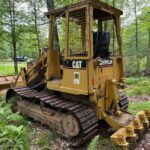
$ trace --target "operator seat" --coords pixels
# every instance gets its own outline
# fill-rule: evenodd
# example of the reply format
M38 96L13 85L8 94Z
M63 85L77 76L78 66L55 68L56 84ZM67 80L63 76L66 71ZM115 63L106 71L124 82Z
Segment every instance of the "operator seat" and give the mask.
M93 32L93 40L94 54L94 58L98 57L103 58L108 58L110 55L109 49L110 41L110 33L106 31L99 31L97 32Z

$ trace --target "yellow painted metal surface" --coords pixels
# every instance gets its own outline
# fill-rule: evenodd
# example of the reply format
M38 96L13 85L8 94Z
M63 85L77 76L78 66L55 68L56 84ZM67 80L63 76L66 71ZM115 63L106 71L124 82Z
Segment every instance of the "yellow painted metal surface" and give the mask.
M51 90L58 91L64 93L68 93L74 95L82 95L89 96L89 100L95 104L97 115L97 119L103 119L112 127L119 130L111 136L111 140L116 144L126 149L128 148L127 138L136 138L135 130L141 131L149 125L150 115L150 110L140 112L137 116L128 113L120 109L119 104L119 89L124 88L124 82L125 74L123 54L121 34L121 25L120 16L122 12L97 0L89 1L91 0L78 3L67 9L64 13L64 17L66 18L66 28L65 39L64 60L77 61L79 60L86 61L86 68L68 68L63 66L59 61L60 54L54 50L52 46L53 44L52 40L53 36L54 26L54 22L59 13L61 15L61 9L49 12L46 15L50 18L49 33L49 39L48 43L49 45L47 67L47 88ZM94 9L98 9L102 12L107 14L108 16L106 20L109 18L109 14L114 20L119 52L118 56L115 55L110 57L113 63L109 65L100 65L103 60L96 60L94 57L93 34L92 28L94 15L93 12ZM70 31L69 24L71 19L69 18L70 12L76 12L81 9L85 8L86 14L85 20L85 24L83 26L80 16L77 16L71 20L76 20L81 27L81 33L82 35L80 41L82 41L82 47L86 49L87 55L84 57L71 55L73 50L69 46L69 42L71 38L69 33ZM104 18L98 20L98 28L100 31L103 29L102 22ZM84 46L85 40L85 34L88 42ZM73 41L73 43L77 41ZM86 31L86 33L83 32Z
M128 149L129 142L128 144L127 139L128 138L130 138L136 141L137 136L142 136L142 132L144 132L144 130L148 130L150 122L149 123L150 119L150 110L144 110L146 111L142 111L138 113L135 117L135 119L134 119L127 125L126 125L122 128L121 128L114 133L111 137L111 141L117 145L118 145L125 148L126 149ZM136 130L138 135L135 134Z
M5 95L6 91L10 88L14 86L15 82L16 82L17 76L0 76L0 96L1 96ZM22 86L23 86L22 78L20 76L19 78L16 85L17 87Z
M85 70L72 69L64 68L63 71L63 75L62 79L58 79L50 81L48 81L47 86L48 88L52 90L59 91L71 94L71 93L73 94L80 95L84 94L82 95L88 95L88 84L87 80L88 76L86 68ZM79 80L76 81L75 75L77 75L75 74L79 75Z

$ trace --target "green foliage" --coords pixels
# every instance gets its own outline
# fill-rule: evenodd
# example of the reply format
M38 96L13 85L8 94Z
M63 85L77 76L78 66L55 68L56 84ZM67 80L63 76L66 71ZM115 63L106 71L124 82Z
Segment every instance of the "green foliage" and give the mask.
M124 22L129 21L127 22L129 23L124 26L123 27L122 32L123 30L123 44L124 54L125 58L127 75L131 76L135 75L133 76L137 75L137 61L136 57L137 53L135 43L136 38L135 35L136 35L135 28L135 19L136 18L132 17L132 19L128 16L132 16L134 15L134 10L130 10L127 14L126 12L126 17L124 18ZM150 10L150 6L148 5L146 5L148 1L142 2L144 1L139 1L137 0L137 9L141 11L141 14L137 16L138 22L138 41L139 53L138 55L140 59L140 71L142 71L146 69L147 54L148 46L148 31L150 27L150 22L149 24L150 16L149 14ZM128 9L133 6L134 8L133 2L129 2L128 0L128 7L130 7L125 9ZM128 20L130 18L132 20L128 21Z
M19 115L18 111L17 113L10 114L10 115L6 117L6 121L7 120L9 124L21 125L22 124L27 125L28 124L26 120L25 120L23 116Z
M50 143L49 143L50 141L50 137L48 135L44 135L40 137L37 143L40 147L41 149L42 150L50 150Z
M0 11L0 36L1 34L0 43L1 43L0 48L0 59L4 59L13 58L12 43L12 34L14 37L14 32L17 36L13 38L16 42L17 57L18 56L27 56L31 58L37 58L38 54L37 33L38 32L40 40L40 44L41 48L47 46L47 32L48 26L41 26L38 24L42 24L47 21L45 20L48 18L44 17L43 16L43 9L45 9L45 2L41 0L25 0L27 1L21 0L8 0L10 1L1 0L0 3L1 6ZM35 20L34 22L35 16L35 11L36 10L37 16L37 26L38 30L36 33L35 28ZM36 9L35 10L32 3L35 2L36 4ZM12 33L12 29L16 29L13 32L13 34ZM45 13L48 10L44 10ZM11 26L15 25L15 28ZM15 16L15 19L12 17ZM13 21L13 24L10 22ZM14 13L14 15L11 14ZM13 10L14 7L14 12Z
M125 84L132 85L136 84L139 80L139 78L131 77L130 78L126 78L125 82L127 83Z
M0 144L1 146L2 144L2 150L6 150L10 149L15 150L21 149L19 150L28 150L30 149L28 136L28 132L25 126L21 125L22 126L6 125L2 130L1 128Z
M126 81L127 84L133 86L129 88L126 92L128 96L133 96L137 95L150 94L150 79L146 77L142 77L138 78L130 77L132 78L127 78Z
M13 114L10 108L10 105L5 103L6 102L2 101L0 103L0 149L3 150L30 150L29 134L30 132L29 128L27 127L27 123L22 116L21 116L17 113L15 113Z
M143 8L142 14L139 19L140 19L141 28L144 29L149 30L150 26L149 19L150 21L150 14L149 16L150 10L150 6L147 7L146 6L144 10Z
M51 142L50 144L51 141L56 141L56 139L57 137L55 132L51 131L52 132L45 133L41 136L40 137L37 142L38 145L40 146L41 150L50 150L51 146Z
M125 83L126 81L126 84L130 85L134 85L137 86L135 85L140 86L145 86L149 85L150 81L150 78L146 77L129 77L131 78L126 78Z
M91 142L88 147L88 150L92 150L95 149L97 144L99 140L99 136L96 136Z
M145 101L147 102L134 103L130 103L129 106L128 111L131 113L136 114L140 111L145 110L150 110L150 101Z
M145 70L147 62L147 57L146 56L141 59L140 67L142 71Z
M109 138L104 137L100 136L96 136L91 142L89 145L87 149L90 150L100 149L101 150L109 149L110 150L121 150L121 148L114 145L113 144L110 140Z

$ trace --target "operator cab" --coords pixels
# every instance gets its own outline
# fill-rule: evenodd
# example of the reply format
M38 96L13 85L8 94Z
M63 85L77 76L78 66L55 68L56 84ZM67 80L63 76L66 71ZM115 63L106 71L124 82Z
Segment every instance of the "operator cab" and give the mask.
M120 31L120 16L123 12L119 10L104 3L97 0L87 0L65 7L58 9L53 10L45 14L50 18L49 37L49 44L47 77L48 83L49 81L48 87L52 90L59 89L64 91L62 92L70 92L70 88L74 93L79 94L88 95L89 91L89 85L92 84L89 78L93 78L89 73L92 69L94 72L94 60L98 60L99 64L102 62L103 67L108 67L108 65L112 67L110 73L112 77L113 59L122 56L122 47Z

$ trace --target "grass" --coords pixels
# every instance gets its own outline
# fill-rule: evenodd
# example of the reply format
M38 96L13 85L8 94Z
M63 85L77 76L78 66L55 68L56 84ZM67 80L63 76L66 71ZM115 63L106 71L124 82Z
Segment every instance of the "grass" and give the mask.
M132 96L139 95L150 94L150 79L146 77L138 77L140 78L130 77L132 78L127 78L126 81L126 85L127 83L130 87L126 92L127 96Z
M126 78L125 82L127 83L125 84L132 85L136 85L136 84L140 85L146 83L144 82L149 82L150 84L150 79L147 77L136 77L138 78L134 77L129 77L131 78Z
M9 61L7 62L3 61L5 62L0 62L0 75L5 75L3 76L8 75L14 75L15 74L14 70L14 66L13 62ZM22 69L20 68L23 67L27 64L24 62L19 62L18 65L18 70Z
M143 110L150 110L150 101L145 101L147 102L134 103L130 103L128 110L130 112L134 114L136 114L140 111Z
M49 141L50 143L50 139L49 135L41 135L43 136L39 136L41 137L39 138L37 143L41 149L42 150L50 150L50 145Z
M121 148L114 145L112 143L109 138L107 138L103 137L99 135L97 136L92 140L87 149L88 150L121 150Z
M127 94L127 96L137 96L147 94L145 95L150 95L150 78L144 77L134 78L136 77L131 77L126 79L126 83L129 87L126 92ZM129 104L129 106L128 111L134 114L138 114L137 113L142 110L150 109L150 101L144 101L146 102L133 103L133 102Z
M51 141L56 141L57 137L55 133L56 132L50 131L49 132L42 134L39 138L37 142L37 143L39 146L41 150L50 150L51 148Z

